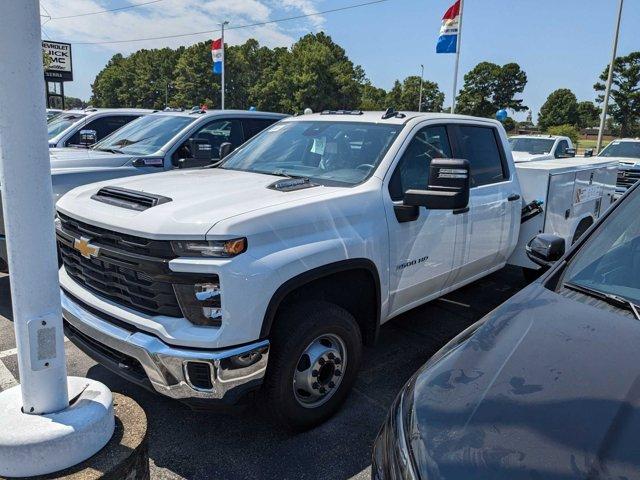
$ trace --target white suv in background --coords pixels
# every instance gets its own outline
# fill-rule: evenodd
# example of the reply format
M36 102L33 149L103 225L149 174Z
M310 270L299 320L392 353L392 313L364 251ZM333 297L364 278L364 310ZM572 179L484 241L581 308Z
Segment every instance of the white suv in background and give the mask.
M153 112L153 110L132 108L88 108L84 109L64 111L49 119L47 123L48 130L49 148L73 147L86 147L92 145L133 120L142 116Z

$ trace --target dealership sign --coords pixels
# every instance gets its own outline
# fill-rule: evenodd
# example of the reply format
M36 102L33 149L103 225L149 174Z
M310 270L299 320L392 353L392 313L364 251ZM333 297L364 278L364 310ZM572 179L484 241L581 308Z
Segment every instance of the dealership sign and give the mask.
M71 44L67 43L48 41L42 41L43 55L48 57L48 65L45 66L45 80L50 81L56 81L61 82L73 80Z

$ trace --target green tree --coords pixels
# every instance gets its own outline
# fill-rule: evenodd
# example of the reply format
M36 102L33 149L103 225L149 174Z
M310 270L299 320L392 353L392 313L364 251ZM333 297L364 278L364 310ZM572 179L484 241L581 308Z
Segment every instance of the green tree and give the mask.
M613 65L613 77L608 112L619 127L621 136L629 136L640 130L640 50L625 56L616 58ZM594 85L594 89L599 92L604 92L609 66L600 74L600 81ZM604 95L599 95L597 101L602 104Z
M527 109L522 100L515 98L517 94L522 93L527 83L526 73L515 63L509 63L502 66L488 62L481 62L464 76L464 85L457 99L457 106L456 113L462 113L477 116L492 118L500 108L509 109L516 112L523 111Z
M576 126L568 124L562 125L550 126L547 131L550 135L565 136L570 138L574 144L578 143L580 137L580 133Z
M177 60L183 51L182 47L176 50L168 48L147 50L143 49L136 52L127 57L118 54L114 55L102 71L98 73L92 87L92 95L91 102L94 106L105 107L134 107L160 109L164 107L167 86L171 81Z
M517 128L517 124L511 117L507 117L502 123L504 127L507 132L511 132L515 130Z
M174 91L171 102L172 106L188 108L192 106L205 104L210 108L220 108L220 79L212 73L211 42L207 41L186 47L178 59L173 74L173 85Z
M405 78L401 85L400 102L397 106L391 105L398 109L402 110L417 111L420 97L420 76L410 76ZM421 111L426 112L441 112L444 101L444 94L440 91L437 83L423 79L422 85L423 89Z
M571 90L564 88L555 91L550 94L545 102L541 107L538 119L538 125L541 130L546 131L549 127L563 125L576 125L579 119L578 114L578 104L577 99Z
M580 128L585 128L598 126L600 121L600 117L601 111L593 102L589 101L583 101L578 103L578 117L577 126Z
M367 79L362 86L360 102L359 108L362 110L383 110L387 108L387 93L384 89L373 86Z

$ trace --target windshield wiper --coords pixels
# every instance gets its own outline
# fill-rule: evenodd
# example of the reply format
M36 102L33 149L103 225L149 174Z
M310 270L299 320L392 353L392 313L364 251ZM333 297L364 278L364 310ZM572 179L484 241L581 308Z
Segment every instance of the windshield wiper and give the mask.
M292 179L298 179L303 180L306 182L310 182L310 181L309 177L302 175L291 174L286 172L283 170L277 170L273 172L259 172L261 173L265 173L276 176L279 176Z
M116 154L121 154L125 153L121 150L114 148L94 148L94 150L101 151L103 151Z
M569 282L564 283L564 287L571 289L602 300L611 305L631 311L637 320L640 320L639 306L633 302L621 296L600 291L599 290Z

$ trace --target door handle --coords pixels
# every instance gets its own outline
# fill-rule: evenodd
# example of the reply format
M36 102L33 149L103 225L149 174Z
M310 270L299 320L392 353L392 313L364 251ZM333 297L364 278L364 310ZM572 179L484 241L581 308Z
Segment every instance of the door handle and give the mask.
M516 194L512 194L508 196L507 200L511 202L511 201L515 201L520 199L520 195Z

